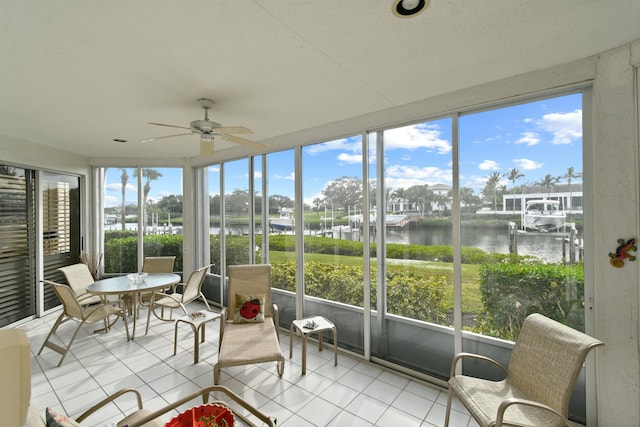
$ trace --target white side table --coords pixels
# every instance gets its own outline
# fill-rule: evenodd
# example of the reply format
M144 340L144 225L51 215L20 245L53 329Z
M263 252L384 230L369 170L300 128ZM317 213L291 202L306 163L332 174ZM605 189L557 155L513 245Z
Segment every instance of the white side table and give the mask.
M214 321L222 316L218 313L214 313L206 310L202 310L181 317L175 320L174 341L174 350L173 355L176 355L177 349L177 343L178 325L182 322L190 325L194 333L194 364L199 362L199 343L204 342L205 338L205 324L210 321ZM200 335L200 340L198 339L198 335Z
M314 333L318 333L318 343L319 351L322 351L323 341L323 331L329 330L333 330L334 352L334 365L337 366L337 330L334 324L323 316L315 316L292 321L290 332L290 358L292 358L293 348L293 336L297 331L301 335L302 341L302 375L306 375L306 342L307 336ZM312 328L304 327L310 323L315 323L316 327Z

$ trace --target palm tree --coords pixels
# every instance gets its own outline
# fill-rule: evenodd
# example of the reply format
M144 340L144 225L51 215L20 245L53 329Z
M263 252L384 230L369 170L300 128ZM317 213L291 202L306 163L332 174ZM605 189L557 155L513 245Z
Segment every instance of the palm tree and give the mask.
M449 199L450 198L446 195L438 193L434 193L433 196L433 201L435 206L439 208L444 212L447 210Z
M571 210L572 204L572 180L575 178L579 178L583 176L581 175L583 174L574 172L574 167L569 167L566 174L562 176L567 180L567 181L569 189L569 197L567 205L567 210Z
M126 191L126 186L129 178L127 173L126 168L121 168L122 173L121 178L122 187L121 188L122 199L121 216L121 228L124 232L126 228L125 226L126 212L126 197L125 199Z
M462 210L466 210L468 212L473 212L477 209L480 204L480 198L475 193L473 189L469 187L461 187L459 192L461 205Z
M147 199L151 189L150 182L159 178L163 176L161 173L154 169L150 168L143 168L142 171L143 178L145 179L145 184L143 188L143 210L142 223L143 229L146 235L147 225L147 216L146 211L147 203ZM138 169L135 169L134 175L139 179L138 173Z
M550 196L551 190L552 190L555 184L557 184L560 179L560 177L556 176L552 176L551 174L547 174L544 178L535 184L543 187L547 190L548 196L549 198Z
M512 182L513 185L512 190L512 209L514 213L515 211L515 191L516 187L515 186L515 182L519 179L524 177L524 174L523 174L518 170L515 168L511 168L505 175L508 180Z
M389 197L394 199L397 203L397 206L393 206L395 207L394 211L402 210L407 209L403 206L406 201L406 192L404 188L398 188L394 190L393 190L390 195Z
M493 197L493 209L495 213L497 210L497 194L498 186L500 181L503 176L500 172L495 171L487 177L487 181L484 188L483 187L482 193L487 197Z

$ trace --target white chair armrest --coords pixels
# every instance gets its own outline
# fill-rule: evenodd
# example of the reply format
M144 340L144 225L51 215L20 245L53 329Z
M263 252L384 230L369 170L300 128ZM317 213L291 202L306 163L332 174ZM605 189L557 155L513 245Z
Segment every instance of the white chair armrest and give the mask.
M141 395L139 391L135 389L131 388L125 388L127 389L122 389L107 397L90 408L78 417L77 417L76 421L80 423L89 416L117 398L125 394L129 393L133 393L137 400L138 410L143 408Z
M274 302L272 305L272 315L278 341L280 341L279 332L280 327L279 326L279 311L277 306Z
M556 415L563 420L566 426L570 426L568 421L565 416L566 415L561 414L552 408L548 406L538 402L525 399L513 398L508 398L503 401L499 406L497 415L496 420L495 427L502 427L505 412L510 406L515 405L523 405L537 408L549 411Z
M488 362L502 369L505 374L509 373L508 372L507 368L495 360L488 357L472 353L461 352L461 353L456 354L452 362L450 376L453 377L455 376L455 372L458 361L462 360L464 358L472 358Z
M222 337L223 339L225 325L227 321L227 308L223 307L220 313L221 317L220 316L219 339L219 343L222 343Z

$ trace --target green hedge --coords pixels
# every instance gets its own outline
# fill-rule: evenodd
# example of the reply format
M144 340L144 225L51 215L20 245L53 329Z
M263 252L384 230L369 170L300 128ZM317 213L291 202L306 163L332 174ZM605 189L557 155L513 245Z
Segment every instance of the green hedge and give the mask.
M387 275L387 312L393 314L419 320L435 323L441 323L445 318L442 307L446 287L448 283L446 277L426 277L410 272ZM305 271L304 278L305 294L362 308L364 297L364 276L362 267L313 262L307 262L304 267ZM272 287L295 292L295 280L296 270L294 262L280 262L272 264ZM375 309L376 303L375 269L372 273L371 291L373 308Z
M105 233L105 272L129 272L136 271L137 262L136 245L136 233L128 231L115 231ZM453 262L453 250L451 246L441 245L430 246L403 244L387 244L386 258L449 262ZM362 257L364 252L364 243L355 241L334 239L316 236L304 236L305 253L312 253ZM144 236L145 254L150 256L169 255L177 255L176 268L182 269L182 235L148 235ZM248 236L225 236L225 245L228 264L245 264L249 262ZM501 254L491 254L474 247L461 247L462 264L478 264L503 260L512 256ZM268 248L272 251L291 252L295 251L295 235L270 235ZM212 260L220 259L219 235L210 236L210 251ZM256 235L256 259L261 259L260 252L262 236ZM377 256L376 245L371 243L371 256ZM219 273L219 267L215 265L211 272Z
M514 255L490 254L476 248L462 247L463 264L480 264L480 291L485 313L479 317L473 329L477 332L506 339L515 339L525 317L532 312L539 312L579 330L584 330L584 282L582 265L545 264L534 259ZM387 274L387 312L401 316L442 324L445 317L443 304L446 289L452 285L445 276L425 276L410 270L390 270ZM305 293L309 295L359 307L363 306L363 267L331 263L307 262L305 266ZM113 232L116 237L110 236L105 239L105 272L132 272L137 270L137 237L126 232ZM392 244L387 245L387 257L392 258L452 262L452 247ZM304 236L306 252L351 256L363 256L363 243L312 236ZM176 271L182 271L182 235L150 235L144 237L145 254L158 256L177 255ZM225 236L227 264L249 264L249 236ZM272 283L274 287L294 292L296 270L294 262L272 262ZM273 234L270 238L270 250L293 252L295 245L294 236ZM210 236L211 259L220 259L219 236ZM376 308L375 270L371 274L372 307ZM261 235L256 237L256 262L261 263ZM214 265L211 272L220 273L220 265Z
M486 316L477 328L478 332L513 340L518 334L525 317L529 314L537 312L549 317L578 330L584 331L584 279L582 264L573 265L549 264L533 261L512 260L501 263L484 264L480 266L480 290L483 304L486 310Z
M106 273L128 273L138 271L137 242L137 234L129 232L110 232L106 234L105 243L104 267ZM143 237L144 250L145 256L176 256L176 260L174 266L174 271L183 271L183 253L182 249L183 243L183 236L179 235L147 235ZM112 233L116 234L118 237L113 237Z
M386 257L394 259L406 259L430 261L453 262L453 251L452 246L442 245L434 245L430 246L407 244L387 244ZM343 240L314 236L304 236L305 252L309 253L328 254L350 256L363 256L364 250L364 243L356 241ZM481 249L473 247L461 247L462 264L480 264L485 262L499 260L509 257L509 255L497 254L490 254ZM289 235L271 235L269 239L269 249L275 251L295 251L295 236ZM371 246L371 256L377 256L376 246L374 242ZM261 240L261 236L257 236L256 240L258 245Z

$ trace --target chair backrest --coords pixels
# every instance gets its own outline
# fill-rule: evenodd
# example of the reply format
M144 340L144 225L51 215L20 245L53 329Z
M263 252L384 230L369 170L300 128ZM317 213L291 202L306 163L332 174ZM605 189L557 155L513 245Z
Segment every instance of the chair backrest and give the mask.
M532 314L526 318L515 344L509 364L508 382L515 387L527 393L529 399L543 403L555 409L562 414L567 415L570 397L585 360L590 350L597 346L604 345L603 342L546 317L540 314Z
M84 312L76 297L75 292L70 288L72 287L47 280L42 281L51 286L63 305L63 310L66 316L78 319L84 319Z
M265 294L265 306L264 310L265 317L272 316L271 289L271 264L253 264L251 265L232 265L228 267L229 286L227 308L227 319L230 320L234 319L236 306L236 294L252 295Z
M156 257L145 257L142 268L142 272L153 273L172 273L176 257L174 256L160 256Z
M65 276L66 280L77 296L80 296L86 293L86 289L90 284L94 283L94 279L87 265L82 263L75 264L59 268L58 271L61 271Z
M187 303L194 300L198 298L201 292L201 287L207 272L211 265L206 266L196 270L191 273L187 282L185 282L182 292L182 303Z

